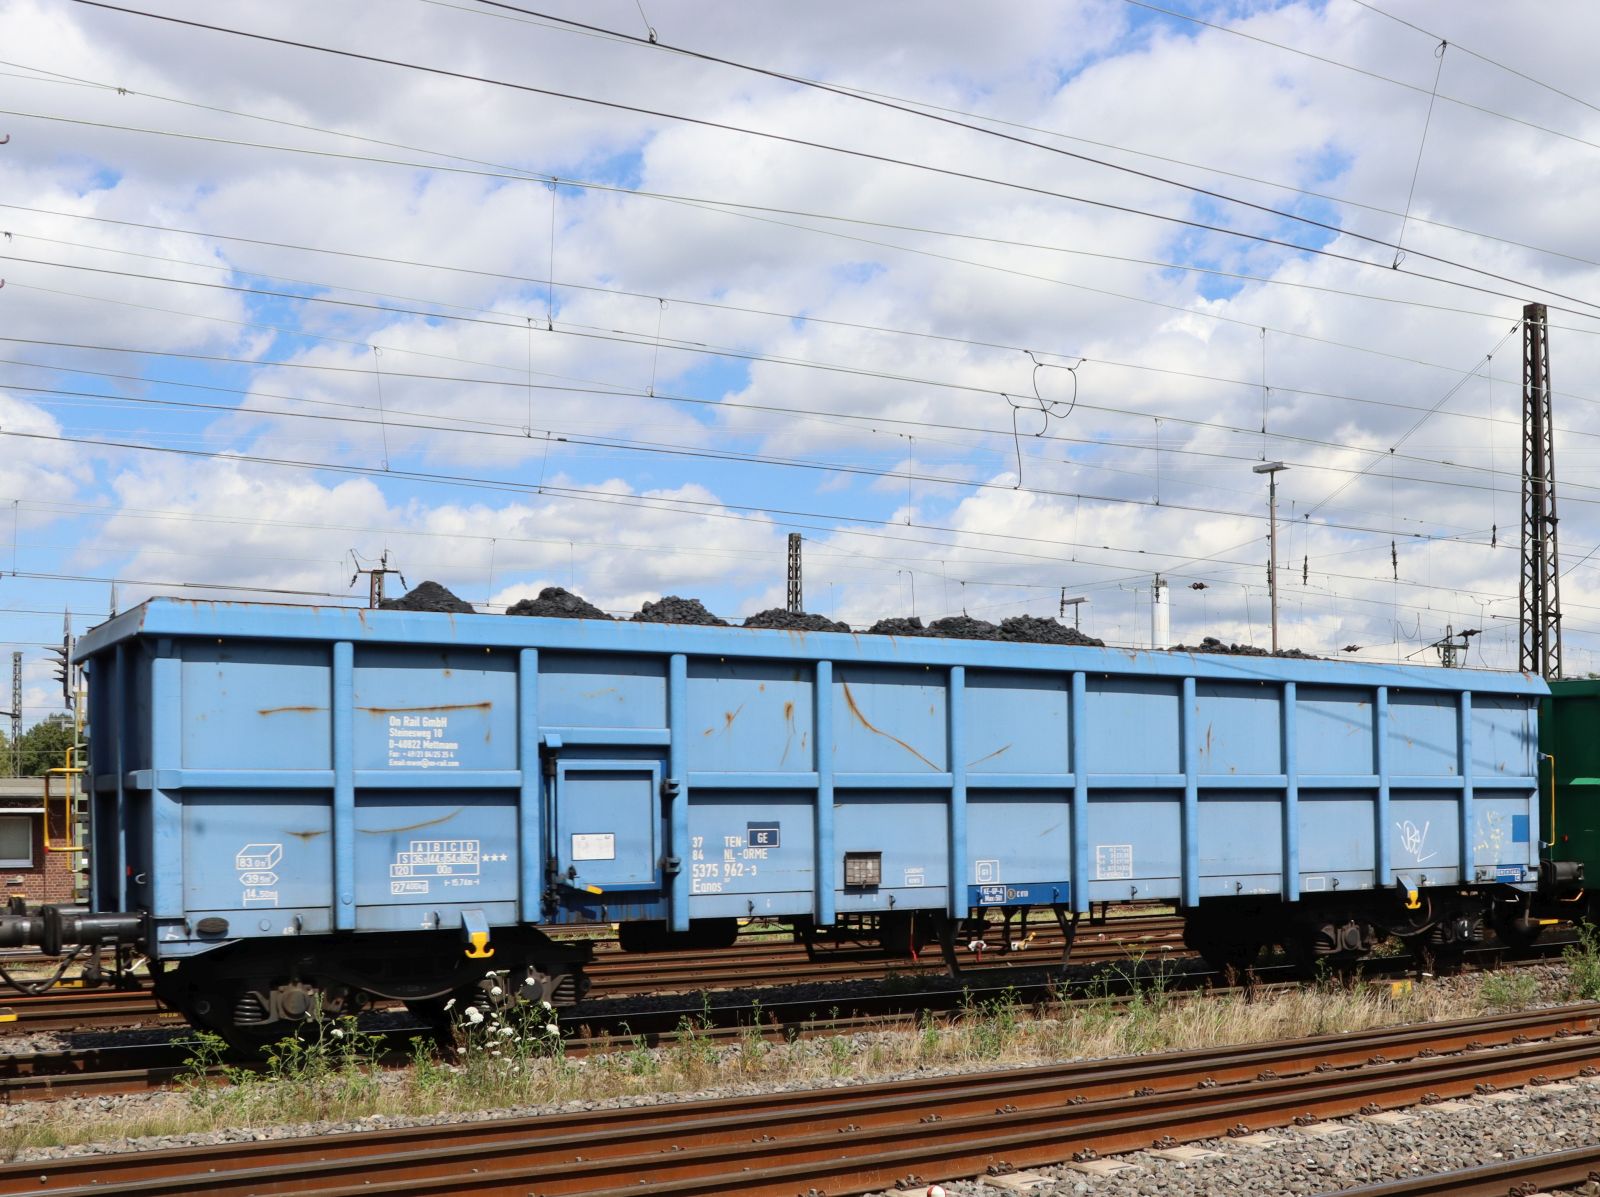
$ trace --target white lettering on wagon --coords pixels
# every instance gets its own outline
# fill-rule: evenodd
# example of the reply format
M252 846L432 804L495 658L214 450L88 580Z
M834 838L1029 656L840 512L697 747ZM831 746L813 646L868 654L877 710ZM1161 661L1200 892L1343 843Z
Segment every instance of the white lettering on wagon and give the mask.
M755 845L742 834L725 834L721 836L722 860L706 860L707 853L715 853L715 848L707 848L705 835L694 835L691 844L691 894L715 894L728 892L729 883L756 878L769 856L771 848L779 846L776 824L770 828L762 825L754 828L763 844Z
M275 869L282 859L284 849L280 843L249 843L236 852L235 865L242 891L241 906L277 906L279 902L278 880L279 876Z
M440 880L444 886L460 888L480 885L481 841L476 839L410 840L409 850L397 852L395 860L389 867L391 895L429 894L433 880Z
M1096 880L1106 880L1131 879L1134 875L1132 845L1128 844L1101 844L1095 846L1096 862Z
M458 768L459 741L449 739L449 716L398 714L388 716L388 742L387 765L392 768Z

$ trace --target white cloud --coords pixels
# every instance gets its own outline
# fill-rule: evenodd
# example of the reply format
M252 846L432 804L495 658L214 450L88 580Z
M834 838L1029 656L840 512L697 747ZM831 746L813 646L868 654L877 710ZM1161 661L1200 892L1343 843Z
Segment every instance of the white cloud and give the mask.
M394 549L405 569L497 605L551 583L624 611L662 592L698 593L728 615L778 601L788 527L805 526L812 603L859 623L909 608L914 577L920 614L1052 612L1063 588L1092 594L1085 625L1113 640L1142 641L1150 574L1173 572L1175 634L1264 639L1264 496L1251 459L1284 457L1286 639L1402 657L1448 624L1489 623L1485 654L1506 665L1517 525L1516 337L1495 356L1496 389L1470 379L1437 414L1411 429L1509 329L1529 288L1477 277L1486 295L1415 278L1421 272L1466 278L1428 253L1578 296L1599 295L1600 234L1581 201L1600 173L1600 151L1440 99L1427 135L1412 214L1564 251L1565 259L1411 220L1399 272L1306 255L1070 201L717 130L31 0L0 0L0 38L34 66L126 86L133 94L10 79L21 110L419 162L418 145L472 160L694 195L1088 251L1076 255L766 212L762 218L563 187L551 246L551 192L540 185L8 118L7 202L158 226L152 230L0 208L7 254L206 282L302 279L326 297L422 309L426 317L4 262L6 335L238 358L248 365L8 345L4 356L59 368L3 367L4 382L268 410L221 414L15 391L0 400L0 427L395 472L363 477L7 438L0 473L60 549L60 571L343 593L349 552ZM986 9L950 4L808 9L807 18L679 1L646 6L663 41L1005 118L1007 132L1393 238L1415 164L1427 95L1114 3ZM248 5L206 19L930 163L1038 188L1317 244L1322 234L1152 180L702 62L436 5L375 3ZM1436 63L1428 39L1351 5L1286 3L1218 14L1254 34L1429 88ZM1570 1L1517 17L1434 1L1406 17L1582 94L1600 13ZM1600 362L1590 320L1560 313L1553 336L1567 560L1600 543L1589 461L1600 426L1584 381ZM1451 49L1441 76L1444 93L1600 144L1600 116ZM900 471L909 454L918 481L728 463L702 454L761 454ZM1563 580L1574 644L1600 634L1591 558ZM388 148L162 102L157 95L360 132ZM1116 146L1329 192L1381 209L1345 208ZM1302 284L1300 289L1224 280L1088 254L1183 262ZM1037 381L1026 351L1080 368L1036 378L1052 414L1011 415ZM1387 267L1393 254L1345 234L1325 248ZM544 329L551 262L560 281L632 292L557 289L554 331ZM406 472L479 480L503 489L419 482ZM1315 287L1464 309L1378 304ZM272 245L182 235L178 227L253 237ZM822 318L810 323L728 310L743 306ZM849 325L915 329L951 339L912 338ZM635 13L582 14L633 31ZM294 244L390 259L308 254ZM1263 444L1262 374L1272 389ZM140 376L95 379L67 366Z

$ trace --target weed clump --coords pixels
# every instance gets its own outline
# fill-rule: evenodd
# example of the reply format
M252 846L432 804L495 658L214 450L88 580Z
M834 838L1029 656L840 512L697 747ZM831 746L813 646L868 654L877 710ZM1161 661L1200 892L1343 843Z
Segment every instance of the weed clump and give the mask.
M1578 928L1578 941L1564 949L1563 958L1569 967L1568 987L1572 997L1587 1001L1600 1000L1600 931L1590 924L1580 924Z

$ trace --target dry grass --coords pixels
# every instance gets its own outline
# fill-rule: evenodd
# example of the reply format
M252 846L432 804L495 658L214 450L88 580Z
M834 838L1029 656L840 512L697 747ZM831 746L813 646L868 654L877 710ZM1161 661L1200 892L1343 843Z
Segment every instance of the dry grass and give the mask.
M1325 985L1249 1000L1235 993L1180 1000L1156 984L1126 1002L1098 1001L1040 1014L1007 1000L971 1004L952 1022L927 1016L919 1027L773 1043L752 1032L731 1046L713 1041L691 1020L659 1048L623 1039L578 1061L564 1057L541 1012L463 1025L463 1053L456 1063L444 1064L419 1040L411 1067L389 1070L378 1065L379 1043L350 1026L326 1028L319 1039L284 1047L265 1075L235 1071L223 1083L205 1075L218 1044L197 1055L194 1077L171 1092L111 1102L34 1103L9 1107L0 1128L0 1154L10 1159L32 1148L91 1142L110 1143L151 1136L353 1120L378 1115L402 1118L460 1114L665 1093L688 1094L734 1083L775 1087L880 1079L922 1071L1034 1064L1266 1041L1468 1016L1534 1000L1532 988L1488 982L1475 985L1421 984L1398 994L1385 985Z

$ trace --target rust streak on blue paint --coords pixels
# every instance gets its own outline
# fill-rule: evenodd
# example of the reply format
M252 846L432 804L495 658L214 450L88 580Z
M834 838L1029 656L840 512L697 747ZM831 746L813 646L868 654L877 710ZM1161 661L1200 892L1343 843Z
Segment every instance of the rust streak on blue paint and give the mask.
M445 823L463 813L465 807L459 807L449 813L436 818L419 822L414 824L390 828L357 829L363 834L372 835L380 835L406 833Z
M896 743L933 769L938 772L938 766L914 747L902 739L877 727L867 719L857 704L848 682L844 682L842 686L845 699L851 712L864 728L875 734L885 737Z

